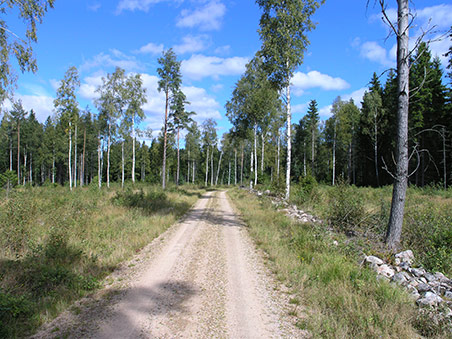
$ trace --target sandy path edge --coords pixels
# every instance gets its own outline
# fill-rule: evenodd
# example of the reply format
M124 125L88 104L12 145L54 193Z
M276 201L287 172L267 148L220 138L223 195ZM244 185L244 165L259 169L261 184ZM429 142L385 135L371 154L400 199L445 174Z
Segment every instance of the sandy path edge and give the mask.
M70 337L75 338L302 338L307 334L294 326L294 319L287 315L289 295L283 293L266 265L261 252L257 250L246 229L234 210L229 199L224 191L207 193L201 198L182 220L155 239L130 261L126 262L106 280L114 282L93 295L76 302L72 307L50 323L43 326L34 338Z

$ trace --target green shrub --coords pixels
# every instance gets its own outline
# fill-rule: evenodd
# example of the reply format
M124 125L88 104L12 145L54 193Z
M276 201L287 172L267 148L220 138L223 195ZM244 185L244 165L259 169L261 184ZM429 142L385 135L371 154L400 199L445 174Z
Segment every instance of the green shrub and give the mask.
M335 228L346 233L352 233L361 227L363 223L366 219L362 195L356 187L349 185L342 181L340 181L333 189L329 191L329 198L328 219L330 224Z

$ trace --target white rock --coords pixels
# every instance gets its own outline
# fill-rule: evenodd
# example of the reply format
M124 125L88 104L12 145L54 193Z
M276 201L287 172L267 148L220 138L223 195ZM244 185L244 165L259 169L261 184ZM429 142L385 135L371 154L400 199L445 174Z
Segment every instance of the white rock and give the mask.
M446 291L444 295L445 297L452 300L452 291Z
M410 273L414 274L415 276L420 277L425 273L425 270L424 269L412 268L410 269Z
M387 265L385 264L380 266L379 266L377 270L377 273L386 277L389 278L393 277L395 273L395 271Z
M422 292L426 292L431 290L431 287L427 284L423 283L416 285L417 290L422 293Z
M373 256L366 256L364 260L364 262L370 264L382 265L385 263L380 258Z
M406 250L395 255L395 258L401 261L398 264L396 260L396 262L397 265L401 263L401 262L405 262L411 264L414 259L414 255L412 251L410 250Z
M447 282L449 280L444 274L440 272L436 272L435 275L435 276L439 281L443 283L443 282Z
M443 299L434 293L432 292L427 292L424 296L424 297L417 300L417 304L420 306L435 306L443 302Z
M390 279L398 284L402 285L406 283L407 281L406 277L401 273L397 273Z

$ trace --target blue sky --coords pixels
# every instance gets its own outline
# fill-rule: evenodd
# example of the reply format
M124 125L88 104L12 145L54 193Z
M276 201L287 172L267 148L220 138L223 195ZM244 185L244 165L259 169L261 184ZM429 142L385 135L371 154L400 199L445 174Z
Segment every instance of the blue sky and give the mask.
M36 110L39 121L44 121L53 112L53 101L59 81L70 66L78 67L82 84L78 92L78 99L83 109L88 105L96 112L93 102L96 96L95 90L101 82L101 78L119 66L130 72L142 73L148 96L148 102L144 107L146 118L142 125L152 127L156 135L162 124L164 111L164 96L157 91L157 60L163 50L172 47L182 62L183 90L191 104L188 109L197 112L196 120L200 122L207 118L217 119L219 134L229 130L230 125L225 114L224 104L229 100L235 83L243 72L246 64L260 47L258 29L260 10L253 0L56 0L55 7L46 14L43 24L38 27L38 44L34 45L39 69L36 74L20 74L15 98L21 98L26 108ZM310 43L303 62L292 79L293 121L297 122L305 113L310 99L317 99L322 119L329 118L331 102L339 95L344 99L353 98L358 104L374 71L378 74L395 65L395 36L388 36L388 27L382 22L378 7L371 2L367 9L365 0L328 0L315 14L314 21L318 23L317 28L308 35ZM411 31L413 39L430 26L437 25L430 38L437 37L452 26L452 4L444 0L414 0L411 5L416 16L415 25ZM434 55L440 56L445 64L443 55L451 44L450 40L444 39L430 45ZM388 0L388 16L393 20L396 16L396 0ZM6 18L16 33L22 30L13 13Z

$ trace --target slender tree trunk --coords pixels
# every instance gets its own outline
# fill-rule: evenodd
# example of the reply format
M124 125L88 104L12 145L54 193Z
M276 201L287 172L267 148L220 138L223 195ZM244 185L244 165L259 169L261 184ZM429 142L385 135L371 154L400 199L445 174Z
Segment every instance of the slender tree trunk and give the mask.
M186 182L189 183L190 183L190 149L188 149L187 162L187 173Z
M20 177L21 179L20 172L20 121L18 121L17 130L17 143L18 147L17 164L17 169L18 185L20 185Z
M238 149L234 148L234 181L236 187L237 184L237 150Z
M33 164L32 166L33 161L31 160L33 160L32 156L32 152L30 152L30 164L29 168L30 174L29 181L31 185L33 182L33 175L32 168Z
M261 174L265 173L264 172L264 164L265 146L265 135L263 132L261 135L262 146L261 144Z
M164 146L163 153L163 158L162 179L162 186L164 190L166 187L166 158L167 138L168 112L169 96L169 92L170 91L166 90L165 110L164 129L164 143L163 148Z
M277 147L277 179L279 182L280 172L280 137L280 130L278 129Z
M255 166L254 175L254 186L258 185L257 184L258 178L258 171L257 152L257 124L255 124L254 129L254 162Z
M178 126L177 129L177 163L176 180L176 184L178 187L179 183L180 165L180 143L179 145L180 130Z
M206 165L206 173L205 182L205 186L207 186L208 180L208 164L210 159L209 158L209 146L207 146L207 150Z
M231 163L229 159L228 166L228 186L230 186L231 169Z
M377 114L375 110L374 119L374 154L375 170L377 185L378 188L380 185L379 175L378 162L378 133L377 118Z
M192 178L192 182L194 185L195 181L195 169L196 167L195 162L193 159L193 163Z
M10 135L9 144L9 170L12 171L13 171L13 152L12 147L13 149L12 142L12 138Z
M333 141L333 145L332 164L332 186L336 185L335 184L336 160L336 132L337 122L335 119L334 126Z
M121 157L122 163L122 170L121 185L122 189L124 186L124 178L125 180L124 175L125 177L124 169L125 165L124 167L124 141L123 139L121 147L122 153Z
M445 128L443 125L442 129L443 147L443 173L444 189L447 189L447 175L446 158L446 149L445 145L446 141L445 136Z
M135 155L136 157L135 152L136 152L135 147L136 140L135 131L135 115L133 115L132 120L132 183L135 183Z
M70 189L72 192L72 158L71 160L72 152L72 123L73 122L69 121L69 141L68 160L68 167L69 181Z
M110 159L111 141L111 122L109 122L108 129L108 135L107 154L107 188L110 188Z
M408 177L408 121L409 99L409 0L398 0L398 22L397 45L398 94L398 109L397 114L398 118L397 151L396 171L393 190L390 215L386 237L386 244L391 249L396 249L400 242L403 220Z
M52 159L52 184L55 184L55 149L53 146Z
M75 125L74 143L74 171L73 176L74 174L74 187L77 187L77 130L78 125L76 123Z
M348 181L350 185L352 182L352 141L350 141L348 149Z
M306 142L304 142L303 145L303 172L305 178L307 173L306 156Z
M98 137L98 186L100 190L102 183L102 172L101 155L101 139L99 134Z
M86 128L85 126L84 133L83 150L81 166L81 181L80 183L82 187L84 185L85 167L86 146Z
M23 186L25 186L26 182L27 166L27 149L25 146L24 153L24 165L23 169L24 167L23 174Z
M244 146L242 142L241 153L241 169L240 184L242 187L243 183L243 174L244 158Z
M220 157L218 165L217 173L215 183L215 185L218 185L219 173L220 173L221 163L223 154L223 150L222 152L221 150Z
M212 145L211 158L211 186L215 185L214 184L214 149Z
M311 171L313 176L315 176L315 133L316 129L314 125L311 131L312 138L311 141Z
M287 162L286 175L286 183L285 200L288 201L290 197L290 189L291 161L291 101L290 88L290 84L288 84L286 89L287 97L287 157L286 164Z
M254 151L251 151L250 156L251 157L250 160L250 173L251 171L250 175L251 183L252 181L252 175L254 172Z

